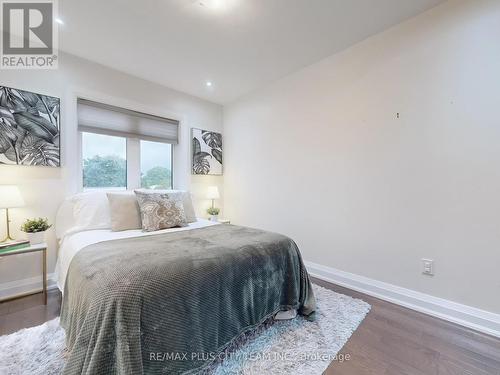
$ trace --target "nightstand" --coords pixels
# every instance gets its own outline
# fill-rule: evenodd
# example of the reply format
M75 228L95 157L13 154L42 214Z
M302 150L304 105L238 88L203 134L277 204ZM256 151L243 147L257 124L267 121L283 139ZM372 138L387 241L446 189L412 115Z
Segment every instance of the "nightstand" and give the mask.
M230 220L226 219L218 219L218 222L222 224L230 224Z
M42 252L42 272L43 288L44 304L47 305L47 244L43 243L41 244L31 245L26 247L10 250L6 250L0 251L0 258L22 254L30 253L35 252Z

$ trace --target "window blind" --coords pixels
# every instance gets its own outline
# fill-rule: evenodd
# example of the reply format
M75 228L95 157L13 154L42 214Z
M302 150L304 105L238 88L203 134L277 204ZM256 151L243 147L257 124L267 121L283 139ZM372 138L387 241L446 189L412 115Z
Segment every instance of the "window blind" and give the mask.
M83 99L78 99L77 103L78 109L78 131L89 132L131 138L137 138L146 140L174 144L178 144L178 133L179 121L152 115Z

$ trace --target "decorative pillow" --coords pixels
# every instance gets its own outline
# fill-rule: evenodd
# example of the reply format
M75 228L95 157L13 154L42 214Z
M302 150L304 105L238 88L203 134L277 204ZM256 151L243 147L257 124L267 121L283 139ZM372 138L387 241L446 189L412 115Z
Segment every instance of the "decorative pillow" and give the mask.
M187 222L183 204L182 197L158 193L146 193L139 191L135 191L141 214L142 224L142 229L147 232L176 227L186 226Z
M122 193L116 192L118 193L107 193L110 208L111 226L112 231L119 231L135 229L142 229L140 211L136 196L131 192L126 192Z
M180 196L182 197L186 218L188 223L196 222L197 220L192 200L191 192L184 190L161 190L141 189L137 189L138 192L157 194L159 193L164 194Z

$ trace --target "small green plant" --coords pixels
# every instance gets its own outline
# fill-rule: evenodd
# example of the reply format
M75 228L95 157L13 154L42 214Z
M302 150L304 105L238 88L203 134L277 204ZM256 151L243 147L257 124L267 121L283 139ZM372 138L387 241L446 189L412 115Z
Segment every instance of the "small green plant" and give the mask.
M52 225L48 223L48 219L46 218L39 218L37 219L27 219L23 224L21 227L22 232L31 233L43 232L49 229Z
M207 209L207 213L210 215L218 215L220 211L220 209L218 208L211 207Z

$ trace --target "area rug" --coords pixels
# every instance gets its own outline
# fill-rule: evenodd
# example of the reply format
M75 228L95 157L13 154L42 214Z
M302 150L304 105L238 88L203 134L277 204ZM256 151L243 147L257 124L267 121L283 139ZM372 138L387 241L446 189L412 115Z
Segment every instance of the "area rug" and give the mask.
M268 321L260 327L244 336L217 359L203 374L224 375L275 374L322 374L332 361L349 359L337 355L370 310L370 305L361 300L342 295L313 284L317 304L316 321L310 322L300 317L286 321ZM0 337L0 374L17 375L31 374L38 375L53 375L60 374L64 365L64 330L60 327L58 317L39 326L25 329L12 334Z

